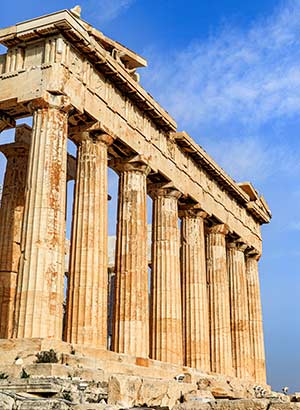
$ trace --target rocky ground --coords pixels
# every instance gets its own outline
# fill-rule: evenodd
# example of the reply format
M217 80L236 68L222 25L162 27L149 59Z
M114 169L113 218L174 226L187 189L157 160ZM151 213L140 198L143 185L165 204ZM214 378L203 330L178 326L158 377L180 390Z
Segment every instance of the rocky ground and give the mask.
M115 410L119 408L118 406L108 405L105 400L101 400L100 403L75 403L65 399L59 398L36 398L27 396L23 394L19 394L8 392L0 393L0 410L69 410ZM213 400L209 402L193 401L189 401L175 405L172 410L293 410L300 409L300 402L285 402L275 399L239 399L235 400L223 399ZM134 407L130 409L154 409L152 410L167 409L164 407L155 407L151 408L147 407Z
M171 381L167 382L162 380L157 384L157 380L142 380L119 375L113 376L106 382L85 381L79 378L65 379L55 377L31 378L24 374L21 379L9 378L0 380L0 410L48 410L52 409L59 410L109 410L132 409L175 410L279 410L287 410L300 409L300 394L286 396L276 393L269 393L265 398L255 398L239 399L214 397L211 391L203 389L191 390L190 383ZM216 396L220 396L220 391L216 391Z
M268 386L259 386L236 378L200 372L192 369L153 362L105 352L98 352L98 359L85 356L72 347L66 344L59 345L57 350L49 349L44 351L41 340L3 342L0 351L0 410L69 410L111 410L134 409L173 410L277 410L300 409L300 394L289 396L272 392Z

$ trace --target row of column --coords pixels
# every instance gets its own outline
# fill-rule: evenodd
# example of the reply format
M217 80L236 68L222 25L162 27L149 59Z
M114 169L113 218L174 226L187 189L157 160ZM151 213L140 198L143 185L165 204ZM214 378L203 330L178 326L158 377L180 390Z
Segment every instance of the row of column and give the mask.
M179 192L171 186L155 184L148 187L148 192L153 199L151 295L149 304L146 201L147 197L147 178L150 168L140 157L127 160L113 160L110 165L119 173L118 217L116 257L116 286L114 316L113 351L199 368L208 371L265 381L263 338L257 258L245 255L242 244L226 244L227 226L217 225L205 231L205 212L194 207L178 210ZM1 320L0 337L43 337L62 338L65 220L68 104L61 96L52 96L50 104L39 103L34 106L32 135L30 149L22 147L23 170L26 163L24 152L28 153L28 166L26 182L19 180L23 224L17 219L15 199L4 193L17 188L17 166L13 175L7 171L4 183L0 219L0 315L8 320ZM107 184L108 146L114 142L111 136L96 131L82 134L78 146L76 183L75 187L66 324L64 338L69 342L106 349L107 340ZM12 250L12 259L4 264L9 241L21 245ZM4 231L9 227L22 227L21 235L13 230ZM181 239L178 227L178 216L182 219ZM15 142L12 159L18 158Z

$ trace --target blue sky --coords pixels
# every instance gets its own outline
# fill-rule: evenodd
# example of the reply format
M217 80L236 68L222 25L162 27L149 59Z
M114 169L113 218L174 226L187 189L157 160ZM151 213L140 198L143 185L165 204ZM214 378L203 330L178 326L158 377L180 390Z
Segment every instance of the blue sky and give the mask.
M217 160L232 177L239 181L251 180L257 189L264 194L272 210L273 218L270 225L263 227L264 252L260 265L268 373L268 380L276 390L287 384L291 390L300 390L300 280L299 269L300 247L300 141L299 137L300 115L300 0L289 1L259 0L246 1L236 0L201 1L197 0L85 0L80 3L82 7L82 17L97 27L107 35L121 42L144 56L148 61L149 67L140 71L142 84L175 118L180 130L184 129ZM65 8L72 8L76 3L69 1L45 0L41 2L13 0L1 5L0 27ZM110 173L110 188L114 189L116 178ZM0 169L2 175L4 162L1 157L2 165ZM111 216L116 212L112 204Z

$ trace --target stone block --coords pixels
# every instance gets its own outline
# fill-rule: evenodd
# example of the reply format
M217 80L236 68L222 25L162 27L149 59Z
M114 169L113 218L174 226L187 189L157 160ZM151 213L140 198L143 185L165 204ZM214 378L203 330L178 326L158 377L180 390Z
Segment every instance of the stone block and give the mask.
M177 403L186 395L196 390L196 385L188 383L181 383L171 380L173 381L154 379L149 379L143 379L141 387L138 393L138 397L137 404L141 406L145 405L149 407L153 406L166 407L171 408Z
M136 365L138 366L149 367L149 359L145 358L137 357L136 360Z
M1 363L0 368L0 373L4 374L5 377L6 375L11 378L18 378L22 370L22 366L20 365L2 365ZM0 386L1 384L3 380L0 380Z
M132 407L136 404L139 390L142 384L142 380L138 377L134 376L114 375L116 376L111 376L108 382L108 404L117 406L118 408L122 408L127 409Z
M58 377L67 378L71 376L72 374L72 368L70 373L70 367L61 364L43 363L39 363L37 364L32 364L24 367L25 371L32 377L44 376L51 377Z

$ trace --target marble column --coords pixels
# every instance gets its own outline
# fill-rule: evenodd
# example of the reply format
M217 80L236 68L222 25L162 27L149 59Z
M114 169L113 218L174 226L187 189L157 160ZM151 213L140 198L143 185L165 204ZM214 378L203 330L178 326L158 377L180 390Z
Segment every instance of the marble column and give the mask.
M263 328L262 313L260 293L260 289L258 265L259 255L248 255L246 259L247 293L248 294L249 314L250 339L251 353L253 374L253 378L257 383L266 384L266 371L265 358L264 341Z
M250 358L250 344L249 321L246 272L245 259L245 253L246 245L236 242L228 243L227 258L230 292L231 326L232 347L233 365L236 377L244 379L251 379Z
M182 320L181 297L180 258L180 238L178 224L178 199L181 194L176 190L172 188L157 188L151 187L150 194L153 199L152 240L152 266L151 289L150 332L150 357L157 360L178 364L183 364L182 339Z
M7 162L2 195L0 213L0 319L0 338L12 338L13 324L15 304L15 299L19 261L21 253L20 245L23 216L25 201L25 193L29 146L30 142L30 130L25 126L18 126L16 130L15 142L10 144L0 145L0 151L7 157Z
M232 356L231 331L230 324L230 309L229 284L226 260L226 234L229 232L227 226L223 224L212 226L208 231L207 236L207 274L209 290L210 322L211 352L211 370L216 373L227 375L233 375Z
M108 253L107 244L108 236L107 227L108 223L107 186L108 159L107 155L108 147L114 140L108 135L95 132L91 133L85 132L79 136L77 159L77 170L74 194L73 223L72 228L68 294L65 337L68 342L83 345L87 345L107 349L107 304L108 272Z
M62 335L63 302L64 294L64 268L65 224L66 178L67 152L67 130L69 103L65 97L49 95L46 100L40 100L32 104L33 114L33 123L32 138L29 156L26 197L21 243L21 253L16 300L16 307L14 337L20 338L31 337L48 337L61 339Z
M148 278L147 231L147 176L150 170L149 166L139 158L134 158L130 160L113 160L110 165L119 173L119 181L116 252L115 269L115 301L113 319L113 336L112 345L114 351L146 358L149 354L149 311Z
M208 302L206 268L205 237L204 230L204 218L208 215L204 212L197 209L186 209L180 211L181 222L181 262L182 284L182 305L184 364L187 366L200 369L206 371L210 371L210 348L209 325Z

